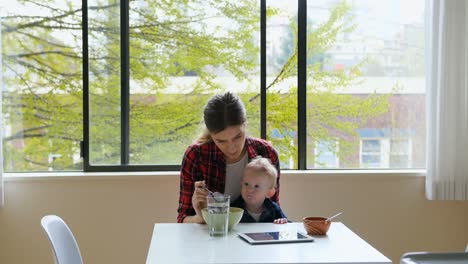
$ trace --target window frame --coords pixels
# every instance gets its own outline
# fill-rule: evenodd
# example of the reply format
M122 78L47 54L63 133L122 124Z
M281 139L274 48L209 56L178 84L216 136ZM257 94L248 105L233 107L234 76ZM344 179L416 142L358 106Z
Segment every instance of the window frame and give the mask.
M92 165L90 159L90 136L89 73L88 32L88 0L82 0L83 30L83 132L83 140L80 147L83 160L83 172L157 171L180 171L181 165L139 165L129 164L130 158L129 138L130 134L130 96L129 77L130 73L129 54L129 1L125 0L120 2L121 73L121 147L121 165ZM298 159L297 170L317 170L307 168L307 0L297 0L298 5L297 24L298 28L297 41L297 89L297 102L298 106L297 113L297 151ZM266 140L267 136L266 88L267 82L267 72L266 13L266 0L260 0L259 6L260 18L260 137ZM381 167L358 168L358 170L377 169L382 169L383 158L381 156ZM362 165L362 137L359 152L359 161ZM408 154L411 160L411 148ZM407 164L412 164L410 159ZM331 167L326 169L333 170ZM411 138L408 143L411 144Z
M129 21L129 11L130 9L128 0L120 1L120 23L121 57L121 144L121 165L93 165L90 161L90 147L89 80L89 60L88 37L88 0L82 0L83 32L83 129L83 140L80 145L83 159L83 172L110 172L133 171L175 171L180 170L181 165L135 165L129 164L130 158L130 149L129 145L130 131L130 84L129 86L130 74L129 51L130 50ZM260 130L261 138L266 139L266 121L267 117L266 108L266 8L266 0L261 0L260 3ZM306 92L305 82L306 76L306 42L299 46L303 49L298 56L301 57L304 63L303 76L304 81L303 86L304 100ZM298 0L298 3L304 7L301 16L303 27L306 27L306 1ZM298 108L304 112L303 130L305 136L305 113L306 109L304 101L303 105ZM306 28L302 28L304 41L306 41ZM306 167L305 156L302 163L302 167ZM300 92L297 99L301 98ZM305 153L305 147L302 151Z

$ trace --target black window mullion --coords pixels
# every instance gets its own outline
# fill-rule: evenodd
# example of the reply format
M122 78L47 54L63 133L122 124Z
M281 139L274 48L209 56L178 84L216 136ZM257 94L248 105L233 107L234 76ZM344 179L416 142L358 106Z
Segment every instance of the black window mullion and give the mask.
M87 0L82 0L82 22L83 26L82 31L83 60L83 74L82 72L83 78L83 142L81 145L82 148L80 152L83 153L83 167L84 171L88 171L90 169L89 136L89 71L89 67L88 60L89 62L88 43L88 5Z
M120 16L121 60L121 165L129 165L129 126L130 128L129 119L130 104L129 79L129 67L130 69L129 60L129 0L122 0L120 3Z
M307 169L307 131L306 126L307 100L306 96L307 96L307 0L298 0L298 75L298 169L303 170Z
M266 0L261 0L260 13L260 51L261 55L260 62L260 71L261 69L260 76L260 109L261 113L260 120L260 128L261 138L266 139L267 136L266 131L266 117L267 113L266 104Z
M129 165L129 83L129 5L128 1L123 1L126 3L121 3L121 65L121 109L122 113L121 122L121 138L122 142L121 159L122 165L101 165L97 166L90 163L90 131L89 86L89 52L88 35L89 29L88 4L87 0L82 0L82 21L83 27L82 31L83 59L83 133L83 139L81 152L83 153L83 170L86 172L111 172L134 171L175 171L180 170L181 165Z

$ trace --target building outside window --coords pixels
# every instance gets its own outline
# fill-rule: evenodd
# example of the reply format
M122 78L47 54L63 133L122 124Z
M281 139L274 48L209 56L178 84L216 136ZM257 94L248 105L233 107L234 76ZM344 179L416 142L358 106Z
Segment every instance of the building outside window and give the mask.
M80 0L52 0L46 5L37 0L27 1L2 1L0 16L2 39L2 107L4 114L4 169L8 172L69 171L93 171L86 164L101 170L158 170L177 169L185 149L203 129L202 110L205 103L213 94L230 90L238 94L245 103L248 115L248 135L261 137L261 127L266 126L265 137L277 148L284 169L299 169L299 142L306 139L306 169L322 168L359 169L373 168L392 169L425 168L424 0L406 1L398 0L306 1L307 16L298 20L299 1L250 0L190 1L87 1L86 18ZM306 26L306 54L298 54L298 25ZM306 124L306 134L299 138L298 109L306 109L300 121ZM298 91L306 91L305 105L298 100ZM83 27L86 22L88 43L84 44ZM298 72L298 62L304 58L306 63ZM265 91L266 104L262 106L261 90ZM120 12L124 4L128 4L128 14ZM88 149L87 164L81 155ZM266 120L261 117L262 109L266 111ZM120 27L127 18L128 26ZM266 10L261 10L261 3L265 4ZM298 88L298 80L305 85ZM336 142L335 147L325 142ZM260 23L264 14L266 23Z
M334 141L333 142L327 141L318 141L314 149L315 164L314 168L339 168L339 157L338 159L337 154L339 151L339 143Z
M361 149L360 153L361 167L372 168L386 168L388 167L398 169L402 169L411 168L412 154L411 140L406 138L379 138L375 139L361 139Z
M393 168L411 168L412 156L412 150L411 148L412 144L410 143L410 139L399 138L397 139L391 139L390 142L390 162L389 166Z
M384 153L382 144L383 140L379 139L363 139L361 142L361 160L360 162L362 167L367 168L379 168L383 167L384 162L383 161L384 156L383 158Z

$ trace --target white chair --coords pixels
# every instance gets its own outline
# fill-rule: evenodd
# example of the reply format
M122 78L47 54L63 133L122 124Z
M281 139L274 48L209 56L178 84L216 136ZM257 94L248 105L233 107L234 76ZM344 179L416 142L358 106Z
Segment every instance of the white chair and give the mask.
M46 215L41 220L41 224L44 230L48 237L51 244L52 250L55 256L55 263L58 264L83 264L83 263L79 248L77 243L72 232L65 222L59 217L54 215Z

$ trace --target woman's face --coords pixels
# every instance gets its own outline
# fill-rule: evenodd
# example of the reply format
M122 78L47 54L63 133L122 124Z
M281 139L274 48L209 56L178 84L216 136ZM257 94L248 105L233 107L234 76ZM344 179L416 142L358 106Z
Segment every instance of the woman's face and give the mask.
M231 163L240 160L244 148L245 142L245 125L240 125L238 126L232 126L228 127L220 132L216 133L211 133L211 137L216 145L223 153L227 163Z

